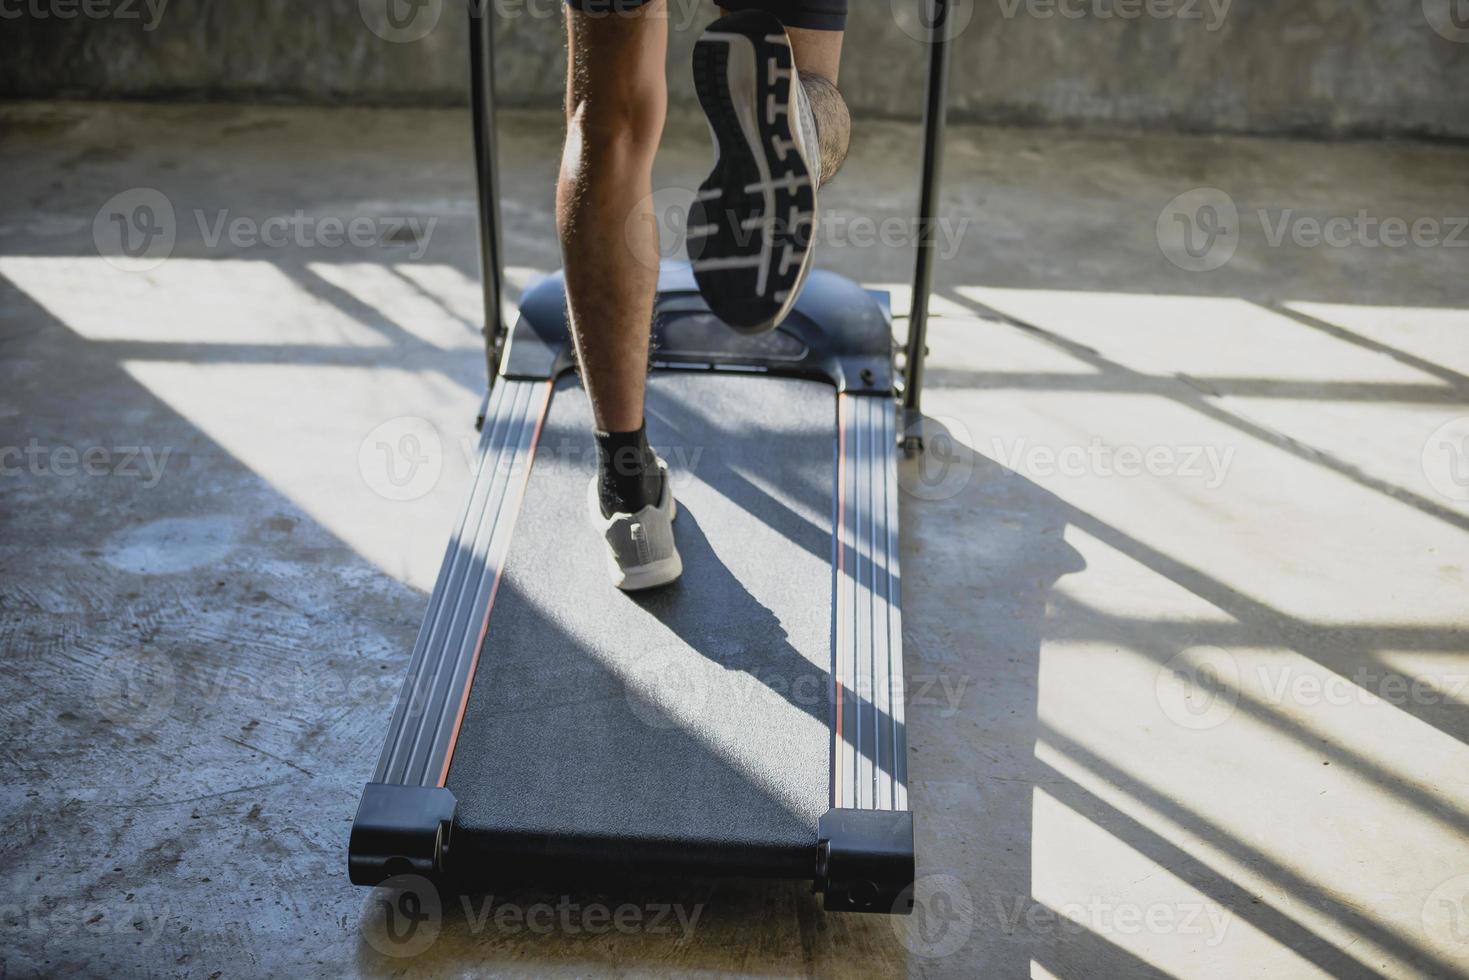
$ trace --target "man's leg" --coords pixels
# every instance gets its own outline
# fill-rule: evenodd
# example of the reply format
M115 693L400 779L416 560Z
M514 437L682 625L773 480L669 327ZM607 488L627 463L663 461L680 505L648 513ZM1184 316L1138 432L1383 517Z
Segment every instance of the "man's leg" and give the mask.
M650 329L659 262L657 222L651 207L651 174L666 115L665 65L668 23L663 0L654 0L636 9L609 12L607 3L566 10L569 42L566 140L557 191L557 224L563 254L570 316L583 383L590 397L596 425L603 432L632 432L641 426Z
M676 580L682 568L672 534L674 506L666 470L648 445L644 424L644 398L652 315L660 260L657 225L651 204L651 171L665 121L667 22L664 0L570 0L567 11L568 43L567 135L557 189L557 224L562 250L570 319L582 381L593 410L599 469L590 489L589 505L594 523L605 539L612 582L625 591L653 587Z

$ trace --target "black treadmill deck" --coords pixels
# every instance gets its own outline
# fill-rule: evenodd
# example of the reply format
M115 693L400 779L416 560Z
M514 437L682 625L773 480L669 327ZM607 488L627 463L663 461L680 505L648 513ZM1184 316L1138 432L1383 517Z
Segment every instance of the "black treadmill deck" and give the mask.
M573 376L560 380L546 417L446 783L457 800L455 857L488 867L518 860L736 867L743 873L798 877L812 875L819 819L830 806L832 570L836 393L822 382L708 372L658 372L649 380L648 439L670 464L680 513L674 527L685 573L673 586L628 596L610 586L601 543L587 518L588 488L595 467L588 400Z

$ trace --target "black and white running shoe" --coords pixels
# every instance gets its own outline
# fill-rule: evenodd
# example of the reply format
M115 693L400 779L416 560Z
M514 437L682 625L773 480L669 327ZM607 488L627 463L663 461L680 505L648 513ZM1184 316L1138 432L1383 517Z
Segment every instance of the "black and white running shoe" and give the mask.
M696 280L710 309L731 327L745 333L773 330L793 306L810 266L815 233L816 192L820 182L820 160L814 115L795 69L789 38L777 17L762 11L740 11L714 21L696 44L692 61L698 98L708 118L715 145L716 161L691 210L687 232L688 252Z

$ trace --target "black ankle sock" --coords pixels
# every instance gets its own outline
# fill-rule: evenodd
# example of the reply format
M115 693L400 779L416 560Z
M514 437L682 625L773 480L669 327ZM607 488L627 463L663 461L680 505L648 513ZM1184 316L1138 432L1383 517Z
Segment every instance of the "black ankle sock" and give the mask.
M599 496L604 517L616 513L635 513L647 506L658 504L662 488L655 454L647 443L645 424L632 432L595 432L599 465Z

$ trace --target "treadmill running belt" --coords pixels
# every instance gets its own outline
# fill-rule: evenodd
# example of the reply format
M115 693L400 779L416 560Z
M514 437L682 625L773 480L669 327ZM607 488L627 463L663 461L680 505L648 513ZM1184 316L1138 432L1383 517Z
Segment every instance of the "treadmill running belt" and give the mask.
M648 439L671 466L679 510L675 534L685 567L682 580L665 589L627 596L610 585L602 546L588 520L588 487L595 465L589 405L574 376L557 382L495 602L446 784L459 801L452 847L456 863L496 869L528 859L645 867L739 868L741 874L812 877L818 821L830 806L832 574L836 392L829 384L746 374L663 371L648 381Z

